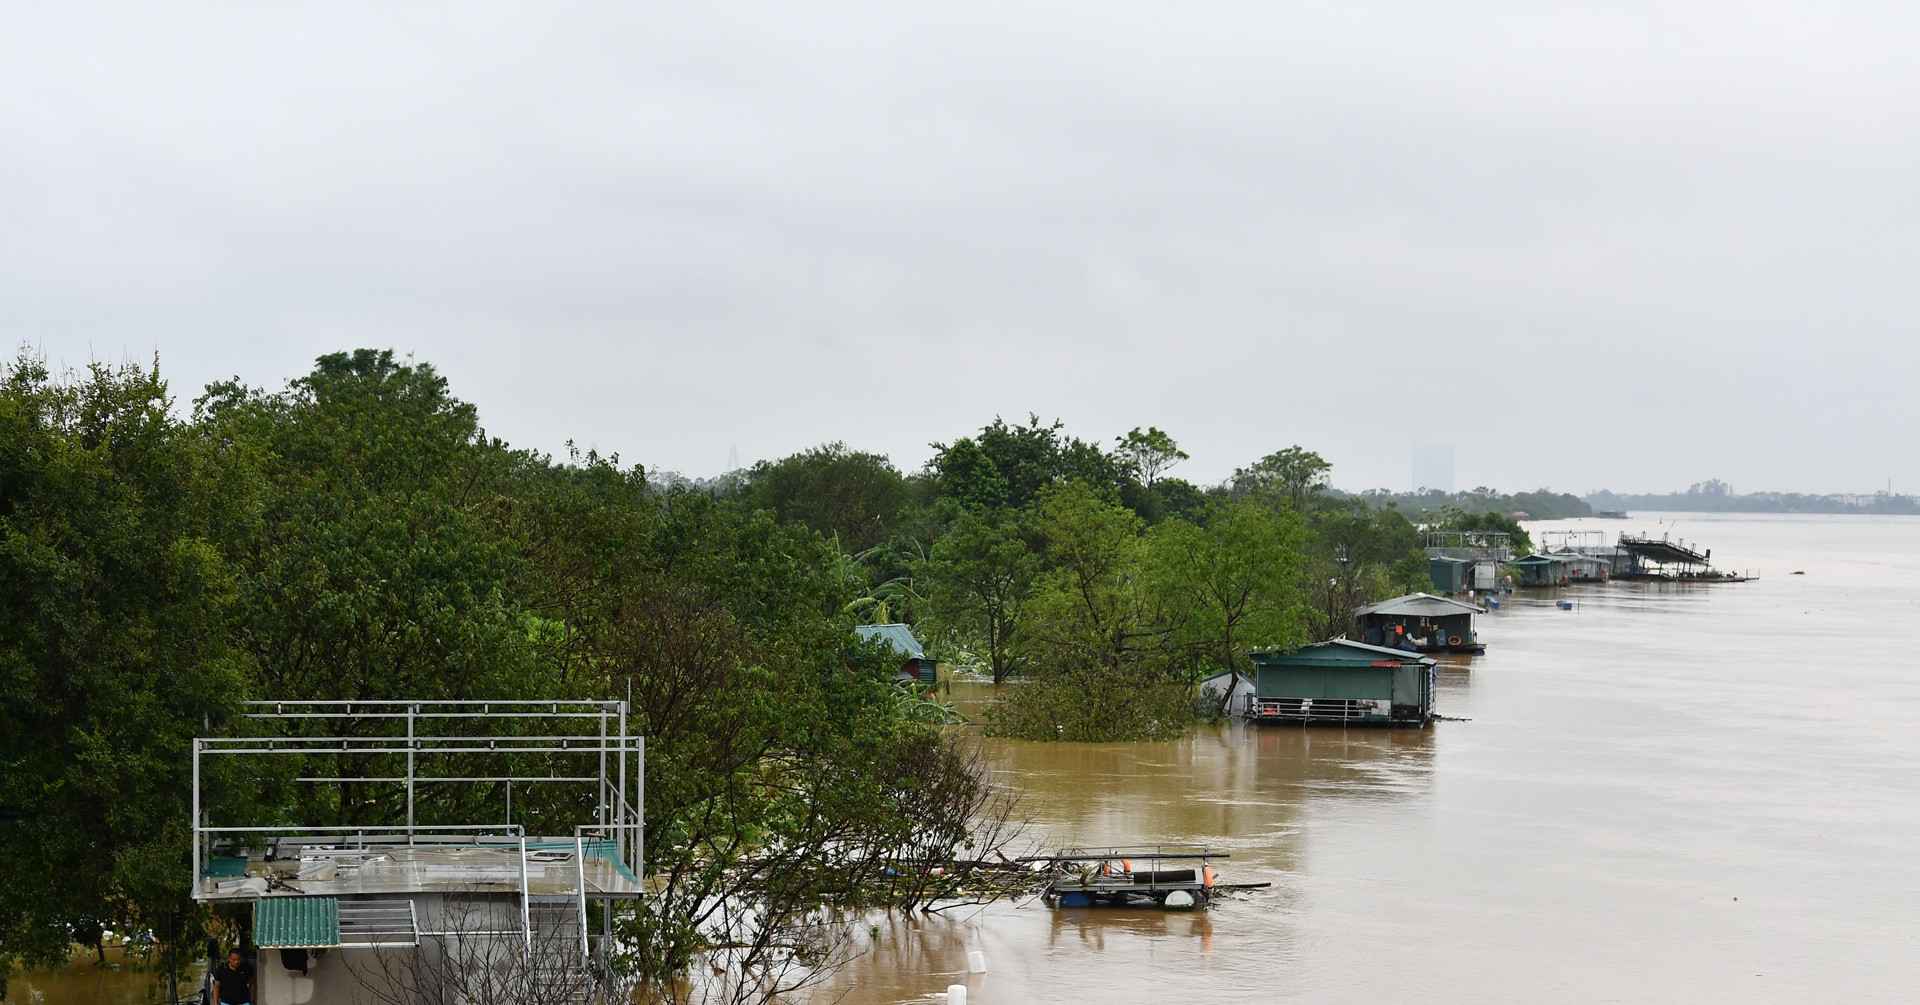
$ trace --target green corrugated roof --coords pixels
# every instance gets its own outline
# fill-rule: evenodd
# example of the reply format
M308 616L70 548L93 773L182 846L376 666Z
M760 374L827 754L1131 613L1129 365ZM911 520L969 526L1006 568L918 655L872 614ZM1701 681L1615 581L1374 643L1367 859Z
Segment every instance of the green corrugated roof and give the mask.
M1258 666L1314 666L1327 667L1370 666L1377 660L1391 659L1410 664L1437 665L1437 660L1414 652L1371 645L1343 638L1307 646L1292 653L1272 651L1250 653L1251 659Z
M338 899L330 897L267 897L258 901L255 909L254 944L262 948L321 948L338 946L340 942Z

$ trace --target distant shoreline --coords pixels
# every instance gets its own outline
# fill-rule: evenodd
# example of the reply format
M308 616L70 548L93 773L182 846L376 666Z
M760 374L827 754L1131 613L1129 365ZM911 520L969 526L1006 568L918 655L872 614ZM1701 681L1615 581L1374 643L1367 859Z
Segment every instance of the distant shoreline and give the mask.
M1920 515L1920 497L1890 493L1817 495L1763 492L1741 495L1713 492L1625 495L1602 491L1587 495L1583 499L1595 510L1651 511L1700 513L1723 512L1729 513L1903 515Z

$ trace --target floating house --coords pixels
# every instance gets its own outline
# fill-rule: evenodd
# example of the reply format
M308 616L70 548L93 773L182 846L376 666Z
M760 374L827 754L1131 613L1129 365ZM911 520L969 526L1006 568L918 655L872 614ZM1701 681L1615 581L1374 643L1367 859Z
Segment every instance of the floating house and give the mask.
M507 1001L580 1002L610 1000L615 905L641 898L643 740L628 733L626 702L318 702L248 702L243 718L262 723L257 736L197 737L192 746L191 895L199 903L247 910L254 948L257 1002L332 1005L377 1001ZM281 783L391 793L392 818L382 823L289 822L281 812L251 822L231 816L235 780L285 774ZM572 832L531 832L515 818L514 794L521 796L521 816L531 789L551 797L557 788L578 792L579 818L552 822ZM287 802L286 808L327 805L323 798ZM431 803L415 800L421 789L437 796ZM444 819L455 806L472 815Z
M922 647L908 625L899 623L855 626L855 632L864 640L877 640L887 645L903 658L899 669L894 679L899 682L933 687L938 681L936 661L926 657Z
M1246 718L1254 722L1313 725L1425 727L1432 719L1437 660L1414 653L1337 638L1292 652L1255 652L1255 695Z
M1443 594L1461 593L1475 588L1474 570L1476 563L1468 559L1439 556L1429 558L1429 575L1436 589Z
M1571 568L1564 555L1535 554L1511 562L1518 578L1518 586L1543 586L1554 587L1567 585L1571 580Z
M1594 555L1575 552L1559 552L1551 556L1561 560L1566 566L1568 582L1605 582L1612 576L1614 563L1611 556Z
M1489 592L1498 588L1498 567L1512 559L1511 535L1503 532L1469 531L1435 531L1427 531L1426 550L1430 560L1430 575L1442 593L1452 593L1470 590ZM1436 564L1442 561L1450 564L1465 563L1464 568L1439 568ZM1452 587L1456 575L1460 577L1461 585Z
M1473 628L1473 615L1488 613L1485 609L1473 604L1423 593L1417 593L1358 608L1355 613L1360 636L1367 644L1421 652L1450 652L1483 653L1485 648Z

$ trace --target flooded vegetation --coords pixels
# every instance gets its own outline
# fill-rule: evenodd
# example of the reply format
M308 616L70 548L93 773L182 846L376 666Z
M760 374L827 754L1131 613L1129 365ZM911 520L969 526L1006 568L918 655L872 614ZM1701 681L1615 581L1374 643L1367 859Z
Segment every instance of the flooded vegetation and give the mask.
M1913 661L1895 630L1920 608L1920 525L1895 519L1730 517L1688 520L1688 529L1762 572L1756 584L1615 583L1518 594L1483 621L1487 655L1441 657L1438 709L1455 720L1418 730L1205 726L1179 741L1095 744L985 740L1000 778L1020 789L1044 843L1201 841L1232 854L1217 867L1228 881L1272 881L1269 890L1220 896L1208 911L1056 910L1032 898L931 917L895 916L821 999L857 1005L912 1001L965 980L971 1003L1140 1001L1169 995L1210 1000L1376 1001L1414 993L1428 1001L1806 1001L1914 985L1920 971L1905 913L1920 885L1909 841L1920 821L1911 786L1920 773L1920 743L1911 734ZM990 685L955 685L963 707L992 699ZM982 952L988 973L966 975L970 951Z

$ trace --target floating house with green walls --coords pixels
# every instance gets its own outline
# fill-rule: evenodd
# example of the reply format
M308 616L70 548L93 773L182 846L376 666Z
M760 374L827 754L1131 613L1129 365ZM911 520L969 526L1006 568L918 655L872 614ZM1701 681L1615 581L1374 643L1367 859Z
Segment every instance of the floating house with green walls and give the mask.
M1439 556L1429 559L1429 576L1435 587L1442 594L1462 593L1474 588L1474 576L1475 562L1468 559Z
M1258 652L1253 654L1255 688L1246 717L1253 722L1300 725L1424 727L1432 721L1437 660L1412 652L1370 645L1343 638L1308 646L1294 652Z
M1571 581L1573 568L1563 555L1535 554L1517 560L1511 563L1520 586L1565 586Z

